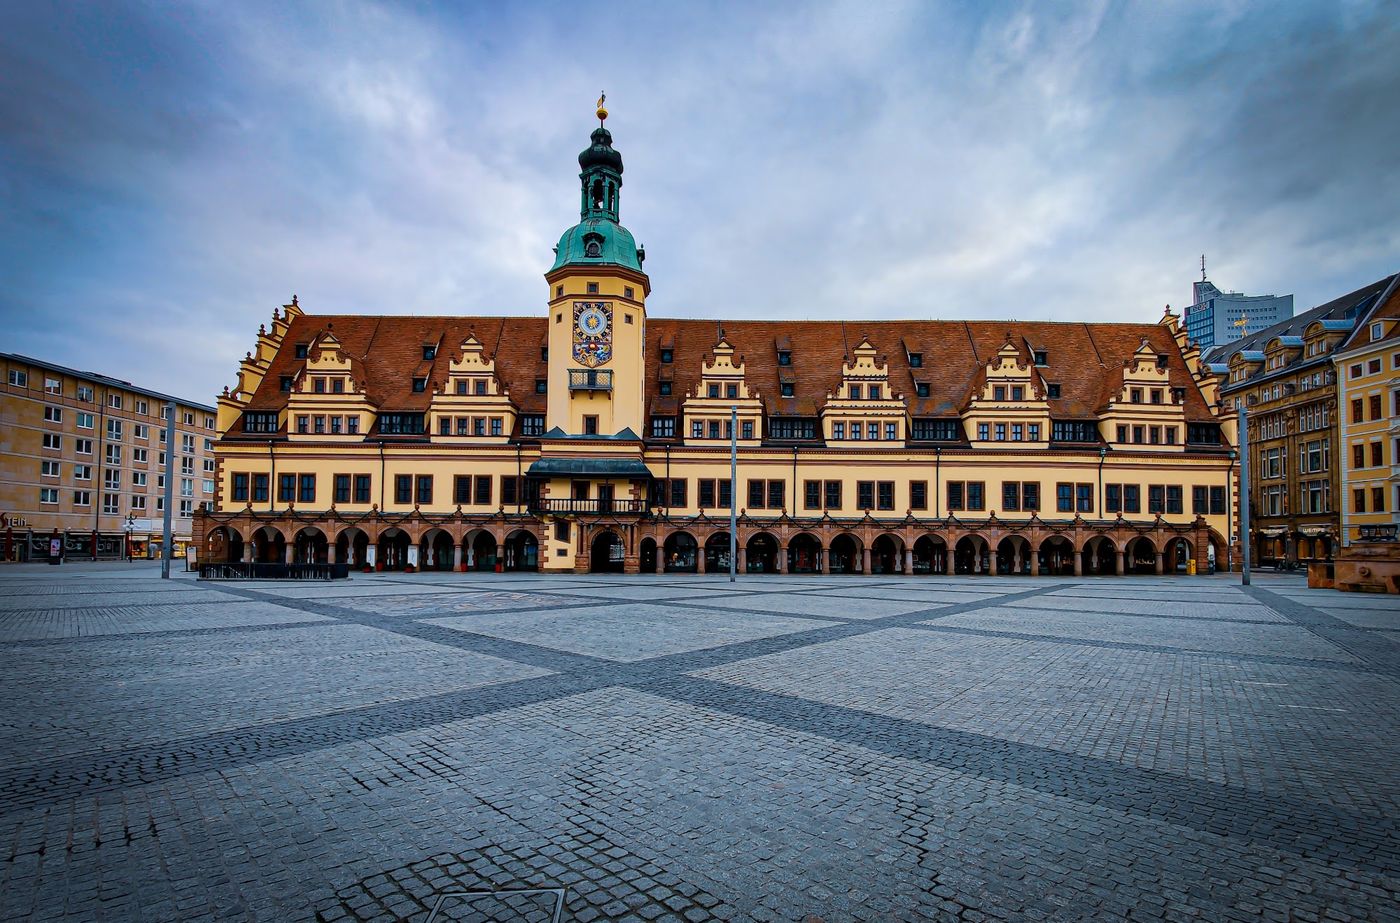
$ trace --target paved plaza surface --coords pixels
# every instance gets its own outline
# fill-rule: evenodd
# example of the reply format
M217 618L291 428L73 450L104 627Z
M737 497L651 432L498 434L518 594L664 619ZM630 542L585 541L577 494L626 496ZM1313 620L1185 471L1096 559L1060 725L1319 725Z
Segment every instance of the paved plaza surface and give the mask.
M1234 578L771 577L382 574L329 583L202 583L143 564L0 567L0 918L7 920L547 920L562 887L565 920L798 920L1400 920L1400 604L1393 598L1307 590L1301 578L1261 576L1247 589Z

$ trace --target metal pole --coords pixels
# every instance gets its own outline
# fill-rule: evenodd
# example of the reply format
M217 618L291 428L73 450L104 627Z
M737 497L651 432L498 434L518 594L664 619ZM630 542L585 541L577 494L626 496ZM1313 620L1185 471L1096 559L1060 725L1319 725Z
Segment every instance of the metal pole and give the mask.
M1237 440L1240 450L1240 480L1239 484L1240 514L1239 524L1242 547L1242 585L1250 585L1251 580L1250 563L1250 501L1249 478L1249 450L1247 428L1247 412L1245 395L1241 394L1237 399L1238 427L1239 435Z
M164 406L167 415L166 426L166 453L164 499L163 545L161 579L170 579L170 564L173 551L173 486L175 467L175 421L176 409L174 403L168 401Z
M731 407L731 488L729 573L731 582L735 582L736 578L737 558L737 496L738 492L737 475L737 432L738 428L737 413L737 404Z

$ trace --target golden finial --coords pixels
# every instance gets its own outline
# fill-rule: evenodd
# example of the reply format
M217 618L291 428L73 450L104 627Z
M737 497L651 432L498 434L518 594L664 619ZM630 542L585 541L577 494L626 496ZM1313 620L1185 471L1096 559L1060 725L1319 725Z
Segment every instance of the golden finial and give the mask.
M600 92L600 96L597 102L596 116L600 119L600 124L608 117L608 111L604 106L606 98L605 92Z

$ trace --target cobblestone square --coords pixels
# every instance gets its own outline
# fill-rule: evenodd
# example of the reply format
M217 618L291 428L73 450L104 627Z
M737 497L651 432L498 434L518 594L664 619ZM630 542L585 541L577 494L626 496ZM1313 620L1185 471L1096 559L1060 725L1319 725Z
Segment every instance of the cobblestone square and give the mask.
M1400 920L1400 601L1307 590L1301 578L1260 575L1249 589L1233 578L740 577L360 574L342 583L203 583L143 565L10 566L0 571L0 918L8 920L429 920L548 920L548 896L461 899L463 892L566 888L564 920L597 920Z

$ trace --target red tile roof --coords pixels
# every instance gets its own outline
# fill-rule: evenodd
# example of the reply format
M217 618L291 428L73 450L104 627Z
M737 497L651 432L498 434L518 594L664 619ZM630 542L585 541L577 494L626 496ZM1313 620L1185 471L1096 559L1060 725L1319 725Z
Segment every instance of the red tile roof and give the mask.
M769 414L813 416L840 382L842 364L862 338L868 338L888 364L891 392L905 395L912 416L958 416L988 362L1010 336L1029 364L1033 350L1047 352L1047 366L1036 370L1045 381L1060 384L1061 396L1049 402L1052 418L1093 419L1121 383L1123 365L1145 339L1156 352L1167 355L1171 386L1185 388L1187 420L1214 420L1190 374L1169 328L1156 324L1098 324L1008 321L734 321L652 318L647 321L646 375L651 413L675 413L682 398L699 384L702 366L722 331L746 366L746 380L761 396ZM547 396L535 392L535 380L546 375L539 348L547 339L546 317L457 317L301 315L294 318L280 350L247 407L253 410L280 410L288 396L279 389L280 376L297 374L305 363L295 357L295 344L310 344L322 331L331 330L364 375L367 398L382 411L419 411L428 409L434 386L444 387L450 361L467 335L474 335L497 364L497 371L521 413L544 413ZM661 378L660 344L674 350L672 398L660 397L654 384ZM795 382L794 397L781 397L777 354L780 347L791 350L792 366L780 368L784 379ZM916 398L915 376L931 385L928 398ZM422 346L440 343L436 360L423 361ZM428 390L414 393L411 383L414 376L429 377ZM922 352L923 367L911 368L907 352Z

